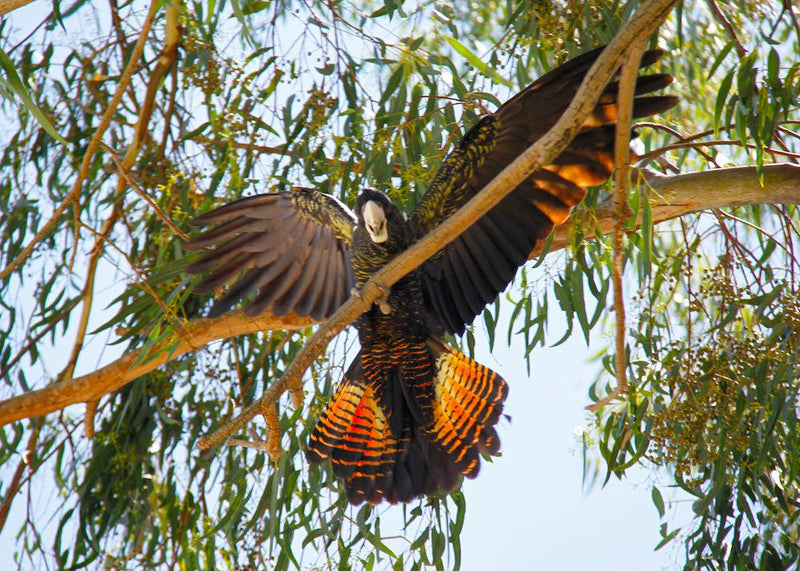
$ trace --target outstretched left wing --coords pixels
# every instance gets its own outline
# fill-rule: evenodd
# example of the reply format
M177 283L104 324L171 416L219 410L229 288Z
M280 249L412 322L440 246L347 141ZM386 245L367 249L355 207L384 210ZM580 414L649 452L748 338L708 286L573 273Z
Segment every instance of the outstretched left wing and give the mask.
M355 283L351 263L351 245L353 228L357 222L352 212L334 197L309 189L295 189L290 192L258 195L241 199L199 216L190 223L195 226L217 225L192 239L183 246L190 251L212 249L187 268L190 274L208 274L194 290L202 294L239 277L230 290L211 308L210 317L218 316L230 309L237 302L255 291L255 297L245 310L248 315L254 316L269 308L276 316L292 312L299 316L310 316L318 321L328 318L346 301Z
M586 187L605 183L613 167L614 123L617 117L617 84L611 83L606 89L578 135L552 164L534 173L468 229L422 265L420 273L424 295L447 331L458 334L510 283L520 265L525 262L538 241L545 238L555 225L563 223L575 205L583 199ZM600 48L582 55L549 72L505 103L493 114L483 118L470 130L445 160L423 198L409 218L414 239L419 239L452 215L534 142L546 133L558 120L574 97L584 76L604 48ZM668 74L655 74L638 77L633 117L644 117L669 109L677 103L677 98L668 96L640 96L667 86L673 80ZM661 51L652 50L645 53L641 63L643 68L660 58Z

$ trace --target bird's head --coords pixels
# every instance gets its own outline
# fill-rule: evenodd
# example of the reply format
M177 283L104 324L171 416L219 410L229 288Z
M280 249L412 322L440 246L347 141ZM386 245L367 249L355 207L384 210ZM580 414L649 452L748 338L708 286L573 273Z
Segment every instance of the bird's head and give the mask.
M371 189L365 189L359 194L356 204L355 210L359 223L363 225L371 240L377 244L384 244L389 238L390 225L395 217L400 215L398 209L385 194L379 191Z

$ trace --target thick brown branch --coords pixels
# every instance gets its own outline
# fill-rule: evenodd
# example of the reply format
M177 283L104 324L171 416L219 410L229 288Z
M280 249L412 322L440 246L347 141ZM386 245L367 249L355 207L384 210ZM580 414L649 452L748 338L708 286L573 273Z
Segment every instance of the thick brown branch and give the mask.
M188 351L219 339L271 329L297 329L311 324L311 320L299 320L293 316L278 317L266 316L256 319L248 319L239 313L212 320L203 320L189 324L183 341L170 355L165 354L154 360L131 367L142 352L134 352L103 368L83 377L0 402L0 425L24 418L38 416L77 403L89 401L121 387L135 378ZM672 177L658 177L651 179L651 212L655 223L710 208L766 203L800 204L800 166L786 164L764 166L764 187L760 185L754 166L707 171ZM604 202L596 212L596 228L602 233L610 232L614 226L613 205ZM562 248L567 244L573 221L557 229L550 251ZM266 402L274 402L284 391L283 383L279 382L268 389L264 396ZM253 416L262 410L260 402L254 409ZM594 229L588 229L587 239L594 236ZM379 290L369 295L377 297ZM538 249L531 257L539 255Z
M0 16L3 16L8 13L16 9L28 4L34 0L0 0Z
M131 381L165 363L217 340L272 329L297 330L313 324L311 318L301 318L291 315L276 317L270 314L264 314L256 318L249 318L240 311L212 319L201 319L186 325L181 335L158 343L148 351L135 350L106 366L82 377L53 384L0 402L0 426L25 418L36 417L65 408L70 405L95 400L122 387ZM148 360L144 354L156 355Z
M764 165L764 186L760 184L755 167L737 167L711 170L667 177L659 176L649 177L647 181L652 218L655 224L691 213L709 209L767 203L800 204L800 165L787 164ZM595 225L582 228L585 239L593 239L597 234L604 235L613 232L614 222L612 197L599 205L595 213ZM561 249L570 243L570 237L576 223L573 218L555 229L549 251ZM541 254L541 245L533 251L530 258L535 258ZM638 219L637 226L642 222Z
M202 347L216 340L268 330L296 330L313 324L312 320L291 315L279 317L266 314L256 319L248 318L241 311L213 319L198 320L187 325L183 334L183 340L172 353L165 352L157 358L131 367L140 357L143 351L134 351L103 368L79 378L65 381L0 402L0 426L25 418L41 416L73 404L88 402L118 389L139 376L194 349ZM800 166L790 164L764 165L764 187L760 185L755 167L741 167L706 171L669 177L658 177L649 181L652 218L657 223L706 209L767 203L800 204ZM594 228L605 234L614 230L613 201L606 201L597 209L594 227L587 229L586 239L594 238ZM558 229L548 252L564 248L568 243L575 222L569 221ZM275 398L284 392L281 384L268 388L271 398ZM538 248L530 257L537 257L541 253ZM256 406L254 416L261 410Z

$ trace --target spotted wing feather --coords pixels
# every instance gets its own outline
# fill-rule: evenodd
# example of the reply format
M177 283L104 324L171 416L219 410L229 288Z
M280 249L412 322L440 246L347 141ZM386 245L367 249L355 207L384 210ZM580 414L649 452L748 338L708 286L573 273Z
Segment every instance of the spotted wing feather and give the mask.
M421 279L426 299L446 330L458 334L506 287L539 241L545 238L555 225L563 223L584 196L586 187L603 183L609 178L613 164L614 121L617 117L617 83L611 83L603 92L597 105L570 146L546 168L535 172L478 221L422 266ZM552 127L572 100L586 72L601 52L602 47L578 57L546 74L501 106L494 114L484 117L468 132L445 161L409 220L414 239L419 239L452 215L534 142ZM638 78L633 117L644 117L669 109L678 102L674 97L645 95L668 85L672 79L668 74L654 74ZM662 55L659 50L645 52L641 66L650 65Z
M411 429L409 419L400 402L395 408L391 395L384 394L391 388L385 383L377 384L369 382L363 373L361 353L359 353L321 415L309 440L307 457L310 462L318 464L329 458L335 475L344 479L349 500L355 504L368 500L375 504L385 497L395 501L408 501L414 497L412 479L405 462L409 456Z
M442 448L461 473L470 478L477 476L480 465L479 454L496 454L499 450L499 439L494 428L500 417L508 391L506 382L493 371L469 358L435 338L430 338L427 343L435 361L433 423L426 428L433 441Z

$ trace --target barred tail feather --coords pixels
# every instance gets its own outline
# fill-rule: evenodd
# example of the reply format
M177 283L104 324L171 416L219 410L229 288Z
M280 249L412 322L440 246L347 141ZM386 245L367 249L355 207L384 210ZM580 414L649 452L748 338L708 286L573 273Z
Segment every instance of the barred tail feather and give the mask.
M401 444L392 433L387 416L376 398L375 388L363 382L361 359L356 358L322 414L310 439L307 455L310 462L319 463L330 457L335 475L350 480L375 479L391 471L399 448Z
M476 362L437 339L431 337L427 342L435 361L436 374L434 379L435 403L433 412L434 422L427 429L435 443L441 447L464 475L473 479L478 473L480 465L479 454L496 454L499 450L499 439L494 427L499 419L508 391L507 383L493 371Z

